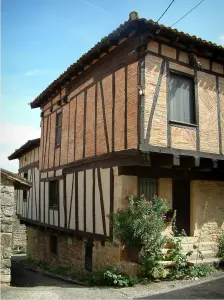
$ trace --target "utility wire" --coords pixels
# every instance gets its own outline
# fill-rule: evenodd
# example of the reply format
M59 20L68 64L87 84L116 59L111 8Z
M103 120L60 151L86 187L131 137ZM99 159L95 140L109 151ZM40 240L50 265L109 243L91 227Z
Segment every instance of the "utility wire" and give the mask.
M168 7L166 9L157 21L158 24L159 21L164 15L168 10L175 0L172 0Z
M171 27L171 28L184 18L189 14L195 9L203 2L206 0L203 0L201 1L189 11L182 17L174 23Z

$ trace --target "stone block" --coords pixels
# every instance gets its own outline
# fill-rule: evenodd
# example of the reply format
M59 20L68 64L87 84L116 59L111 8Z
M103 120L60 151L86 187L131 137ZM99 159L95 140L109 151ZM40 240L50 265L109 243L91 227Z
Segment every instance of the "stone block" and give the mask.
M4 259L11 258L11 248L5 248L1 247L3 248L1 252L2 256Z
M7 197L5 193L1 200L1 207L6 206L13 206L14 204L14 202L13 195L7 195Z
M2 207L2 211L5 216L9 217L13 216L13 207Z
M7 217L3 216L1 220L1 225L5 224L10 225L11 225L13 221L12 217Z
M1 232L10 233L12 233L12 225L1 224Z
M9 259L5 259L1 260L1 268L3 269L7 269L11 267L11 260Z
M4 283L10 283L11 279L11 276L9 275L3 275L2 273L1 278L1 282Z
M12 234L8 233L2 233L1 238L1 244L2 246L7 248L10 247L11 247L12 239Z

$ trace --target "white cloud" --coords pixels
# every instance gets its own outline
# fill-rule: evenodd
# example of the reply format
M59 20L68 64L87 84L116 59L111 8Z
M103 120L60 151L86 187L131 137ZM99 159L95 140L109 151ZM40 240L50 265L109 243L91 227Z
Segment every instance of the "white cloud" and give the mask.
M23 144L29 139L34 139L40 137L40 129L35 128L31 126L18 124L4 123L6 124L0 124L0 134L1 138L0 139L0 144L7 145L12 145L18 147L18 148Z
M5 123L7 124L0 124L0 167L7 169L11 171L16 172L18 168L18 160L9 161L7 157L15 151L15 149L19 148L30 139L34 139L40 137L40 129L35 128L31 126L28 126L19 124L17 125L9 123Z
M39 69L35 69L31 70L25 73L24 75L27 76L35 76L40 74L41 72L41 70Z
M219 35L219 39L220 39L222 44L224 45L224 35L220 36Z

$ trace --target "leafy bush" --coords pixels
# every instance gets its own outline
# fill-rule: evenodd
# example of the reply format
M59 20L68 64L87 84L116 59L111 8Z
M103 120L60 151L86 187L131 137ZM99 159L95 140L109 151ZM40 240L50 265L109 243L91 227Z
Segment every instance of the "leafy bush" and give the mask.
M89 274L88 282L92 285L111 286L123 287L132 286L138 283L139 281L137 277L131 277L124 274L115 269L109 269L107 270L101 271L91 274Z
M185 276L194 277L205 277L209 275L213 272L215 271L215 269L212 265L208 264L198 264L200 265L193 266L189 266L189 267L185 269Z
M152 201L148 201L143 195L139 197L133 196L127 196L128 205L127 208L121 208L111 215L107 215L113 223L114 229L114 236L119 239L120 239L122 243L128 246L145 245L153 252L161 243L162 238L161 234L164 229L165 218L165 214L168 209L165 201L161 199L156 196L153 197Z
M224 233L222 233L219 240L219 248L218 257L219 257L221 258L221 262L224 263Z

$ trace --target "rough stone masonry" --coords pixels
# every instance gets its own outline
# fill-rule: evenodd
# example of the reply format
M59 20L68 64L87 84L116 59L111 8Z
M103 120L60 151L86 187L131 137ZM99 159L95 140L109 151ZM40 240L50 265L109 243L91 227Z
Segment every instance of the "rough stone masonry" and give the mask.
M10 283L11 277L11 260L12 238L12 234L14 207L14 187L12 181L8 180L6 177L2 176L1 179L1 213L0 217L1 221L1 273L1 283Z

